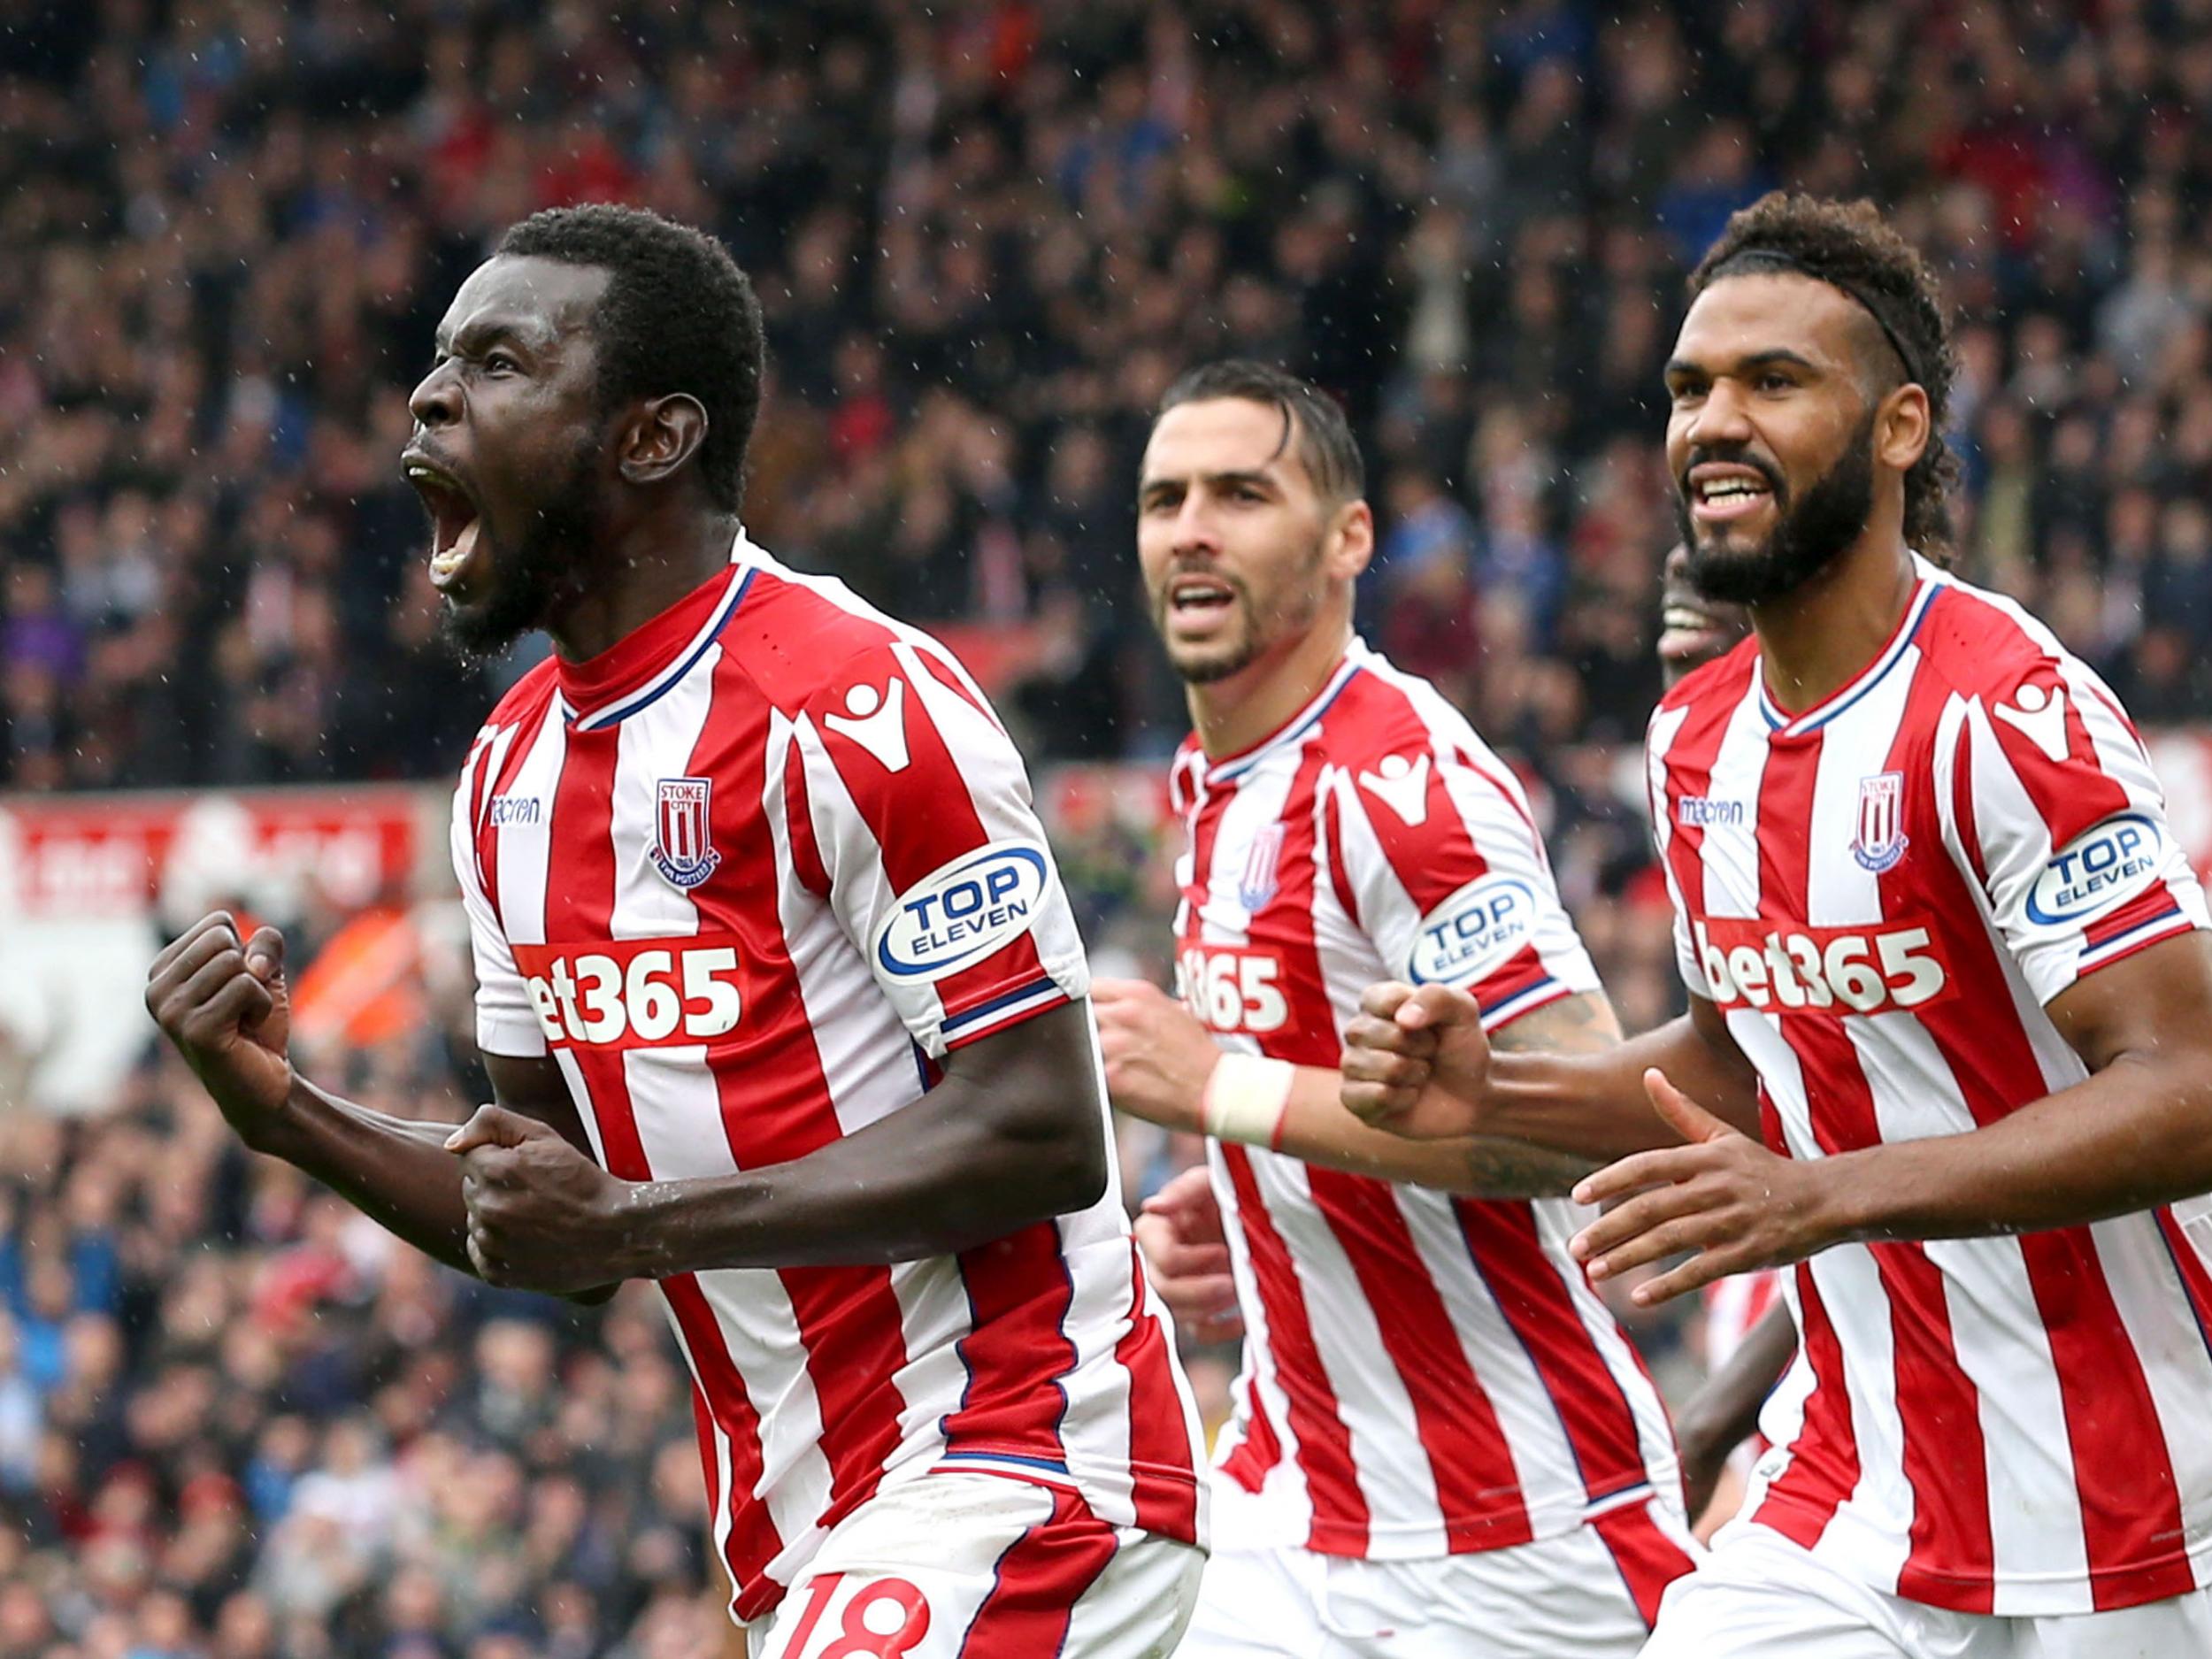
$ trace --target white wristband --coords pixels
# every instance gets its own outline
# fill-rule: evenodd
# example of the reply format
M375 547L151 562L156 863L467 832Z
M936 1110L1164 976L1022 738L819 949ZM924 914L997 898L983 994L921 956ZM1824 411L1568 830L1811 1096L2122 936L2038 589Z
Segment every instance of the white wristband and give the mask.
M1225 1054L1211 1071L1201 1100L1204 1132L1214 1138L1279 1149L1295 1068L1289 1062L1242 1054Z

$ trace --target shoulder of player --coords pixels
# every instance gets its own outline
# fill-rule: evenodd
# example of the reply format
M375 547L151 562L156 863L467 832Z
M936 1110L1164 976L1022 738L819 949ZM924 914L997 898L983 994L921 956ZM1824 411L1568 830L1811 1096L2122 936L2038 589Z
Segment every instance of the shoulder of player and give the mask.
M540 720L558 691L555 660L549 656L532 666L502 695L478 731L472 746L469 761L460 770L460 782L468 784L480 752L503 731L511 733Z
M1654 715L1690 708L1710 698L1722 697L1732 703L1748 692L1758 658L1756 638L1748 634L1730 649L1692 670L1662 695Z
M557 691L556 660L549 655L529 668L502 696L486 719L483 729L487 731L518 725L542 710Z
M788 713L851 712L845 705L864 683L882 697L891 679L910 680L918 670L972 703L978 698L948 648L921 629L897 621L851 593L841 582L779 568L757 574L757 593L734 617L723 641L726 654L773 705Z
M1328 764L1342 772L1375 768L1394 756L1411 763L1424 757L1442 763L1467 762L1486 769L1502 769L1502 764L1475 731L1466 717L1426 680L1397 670L1376 656L1348 679L1324 717L1321 742Z
M2071 657L2050 630L2017 603L2001 595L1953 580L1932 597L1916 642L1926 664L1958 691L1970 695L2002 695L2039 668L2068 663Z

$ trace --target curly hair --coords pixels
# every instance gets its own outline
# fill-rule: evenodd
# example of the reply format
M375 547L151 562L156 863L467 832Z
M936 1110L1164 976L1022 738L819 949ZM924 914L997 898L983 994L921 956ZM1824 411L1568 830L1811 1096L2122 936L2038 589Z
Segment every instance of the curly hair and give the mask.
M543 210L511 226L494 250L497 256L537 257L607 269L611 278L592 320L600 357L598 389L603 406L610 409L629 399L681 392L697 398L708 418L698 464L710 496L718 507L733 513L741 502L744 461L761 401L764 352L762 313L750 281L723 246L704 233L645 211L605 204Z
M1932 428L1926 447L1904 480L1904 530L1909 544L1939 557L1954 539L1947 496L1961 468L1943 437L1956 367L1947 315L1936 279L1919 253L1865 200L1848 203L1777 190L1734 214L1687 280L1693 301L1715 282L1731 276L1793 272L1827 283L1854 298L1878 326L1901 363L1902 383L1918 383L1928 396Z
M1340 406L1320 388L1272 365L1249 359L1230 358L1206 363L1185 373L1165 391L1155 412L1155 421L1181 403L1231 398L1272 405L1294 430L1298 457L1322 497L1340 503L1361 498L1365 489L1364 461Z

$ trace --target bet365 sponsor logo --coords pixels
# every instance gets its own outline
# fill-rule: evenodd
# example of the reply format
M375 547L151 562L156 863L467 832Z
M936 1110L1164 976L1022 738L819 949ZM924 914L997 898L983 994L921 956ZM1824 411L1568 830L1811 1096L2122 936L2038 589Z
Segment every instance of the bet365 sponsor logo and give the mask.
M1271 953L1245 947L1193 945L1179 952L1176 972L1178 995L1195 1018L1214 1032L1263 1034L1281 1030L1288 1022L1290 1009L1279 985L1280 964Z
M933 983L984 960L1033 926L1050 885L1050 866L1041 848L1022 841L995 842L949 862L902 895L877 933L876 951L879 965L894 977Z
M1954 990L1947 962L1927 926L1900 923L1856 927L1792 927L1754 919L1713 918L1696 923L1692 935L1712 1001L1724 1010L1745 1008L1763 1011L1820 1011L1863 1014L1918 1009Z
M735 935L702 935L584 945L517 945L512 948L534 1010L551 1046L622 1049L705 1043L733 1032L743 1010Z

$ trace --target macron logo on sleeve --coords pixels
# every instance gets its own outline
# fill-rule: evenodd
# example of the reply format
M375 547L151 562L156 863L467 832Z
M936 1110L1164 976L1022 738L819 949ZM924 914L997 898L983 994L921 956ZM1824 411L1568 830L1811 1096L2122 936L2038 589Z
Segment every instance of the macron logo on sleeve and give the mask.
M2014 704L1994 704L1991 712L2028 737L2041 754L2056 764L2067 760L2070 749L2066 723L2064 687L2061 687L2047 693L2041 686L2024 684L2016 691Z
M865 750L890 772L896 773L909 766L910 758L903 719L904 682L895 675L882 692L866 682L854 687L846 695L844 714L826 714L823 724Z
M1375 770L1359 772L1357 782L1389 807L1409 827L1424 824L1428 810L1427 785L1431 761L1425 754L1410 763L1403 755L1385 756Z

